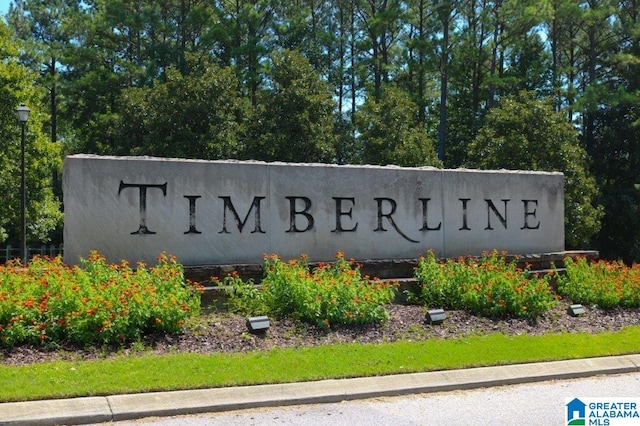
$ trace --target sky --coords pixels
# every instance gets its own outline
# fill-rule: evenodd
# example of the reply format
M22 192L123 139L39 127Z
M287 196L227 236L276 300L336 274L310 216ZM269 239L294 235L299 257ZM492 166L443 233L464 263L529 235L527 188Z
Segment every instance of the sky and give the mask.
M0 15L2 15L4 17L8 11L11 0L0 0Z

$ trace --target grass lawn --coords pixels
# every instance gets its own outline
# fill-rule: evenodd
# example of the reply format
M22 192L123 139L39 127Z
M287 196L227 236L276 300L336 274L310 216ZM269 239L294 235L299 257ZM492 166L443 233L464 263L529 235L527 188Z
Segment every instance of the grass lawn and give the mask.
M123 356L101 360L52 362L20 366L0 366L0 398L1 402L115 394L303 381L337 378L380 375L532 362L640 353L640 326L629 326L619 331L595 334L575 333L534 336L524 335L509 337L499 334L452 339L434 339L418 342L399 342L380 344L343 344L230 354L226 353L204 354L185 353L157 356L144 353L136 356Z

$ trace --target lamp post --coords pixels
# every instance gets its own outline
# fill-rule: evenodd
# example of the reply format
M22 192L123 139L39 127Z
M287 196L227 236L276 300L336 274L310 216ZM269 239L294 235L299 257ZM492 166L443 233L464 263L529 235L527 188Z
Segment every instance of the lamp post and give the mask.
M21 253L23 266L26 266L27 262L26 229L26 215L25 211L26 207L25 169L25 126L28 120L30 109L23 104L16 108L16 114L21 127Z

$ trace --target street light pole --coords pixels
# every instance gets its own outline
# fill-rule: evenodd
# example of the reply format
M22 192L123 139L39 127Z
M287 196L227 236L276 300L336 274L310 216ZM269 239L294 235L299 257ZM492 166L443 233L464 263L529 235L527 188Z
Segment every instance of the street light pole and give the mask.
M27 262L26 229L26 196L25 173L25 127L28 120L30 110L23 103L16 110L16 114L19 122L21 125L21 253L23 266L26 266Z

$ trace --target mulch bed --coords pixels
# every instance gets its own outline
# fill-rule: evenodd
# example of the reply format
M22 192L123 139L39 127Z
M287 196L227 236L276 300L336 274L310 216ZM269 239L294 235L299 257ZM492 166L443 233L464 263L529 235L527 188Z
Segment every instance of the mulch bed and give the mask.
M204 314L189 324L182 333L174 335L153 335L145 337L144 346L157 354L184 352L208 353L225 352L241 352L289 347L296 347L356 342L365 343L377 343L397 341L419 341L434 338L453 339L467 336L500 333L507 335L584 332L593 333L618 330L629 325L640 325L640 308L626 309L620 308L605 310L586 306L586 313L578 318L567 314L568 303L560 302L555 308L536 320L515 318L495 320L476 316L463 311L448 311L446 321L439 325L429 325L425 318L426 310L423 306L393 304L387 307L390 314L390 320L382 324L354 326L337 326L327 330L288 319L270 319L270 328L264 335L254 335L247 332L246 318L238 315L217 312ZM139 352L140 344L129 347L117 347L85 348L68 345L47 348L30 346L22 346L0 350L0 358L3 365L21 365L55 360L100 359Z

